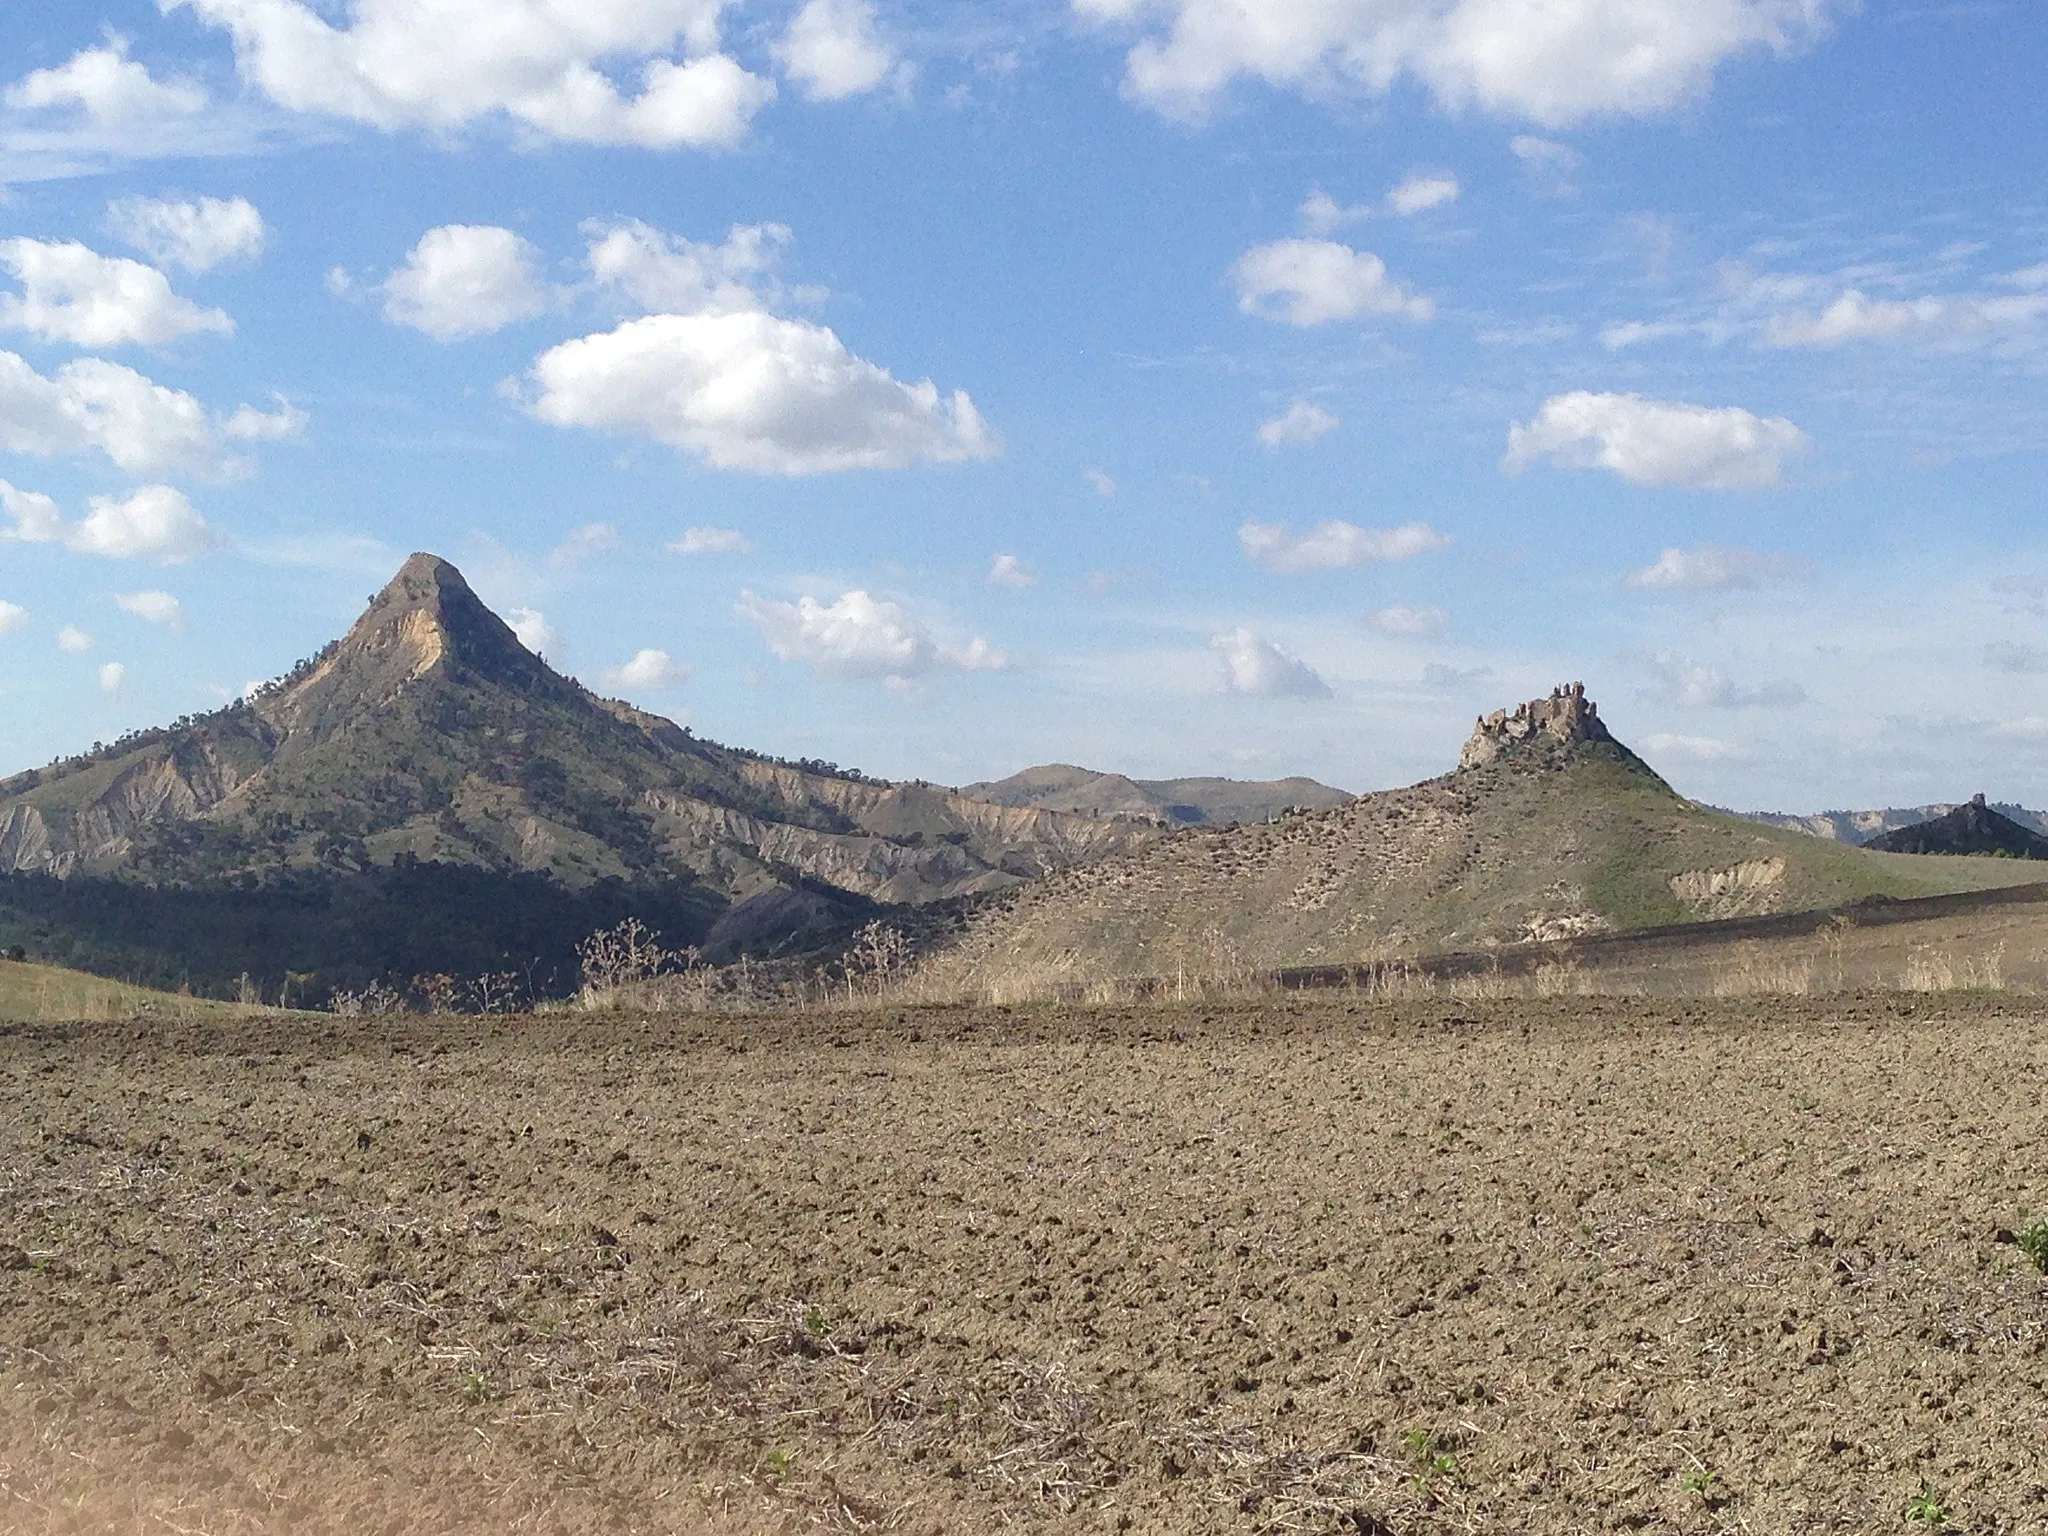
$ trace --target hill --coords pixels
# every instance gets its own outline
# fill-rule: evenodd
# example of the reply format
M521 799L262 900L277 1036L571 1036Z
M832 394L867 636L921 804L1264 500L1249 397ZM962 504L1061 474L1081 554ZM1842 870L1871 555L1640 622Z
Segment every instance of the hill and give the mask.
M2048 839L1988 806L1983 794L1943 815L1886 833L1865 845L1871 848L1898 853L1953 856L1984 855L2033 860L2048 859Z
M1577 684L1478 723L1456 771L1408 788L1366 795L1335 809L1289 815L1275 825L1183 830L1151 847L1051 876L979 912L955 947L927 962L929 980L983 993L1105 978L1328 964L1613 932L1683 921L1800 910L1876 896L1906 897L2017 883L2028 873L2009 861L1925 859L1866 851L1708 811L1681 797L1611 733Z
M1350 802L1352 795L1302 776L1273 781L1240 781L1215 776L1142 781L1062 763L1030 767L1005 779L964 785L958 792L970 798L1013 807L1031 807L1097 816L1123 816L1153 819L1167 824L1216 826L1270 820L1291 808L1327 809Z
M250 699L0 783L0 875L35 878L0 889L0 939L96 965L115 950L151 966L199 944L207 969L181 977L212 987L243 969L268 973L273 991L285 969L331 971L333 944L310 930L343 914L359 933L402 943L406 964L530 963L532 928L645 908L670 943L770 953L805 946L891 905L995 891L1087 858L1136 847L1159 836L1153 825L989 804L925 784L888 784L824 764L779 762L712 742L552 672L475 595L452 564L423 553L410 558L345 637ZM239 929L270 926L269 941L196 932L201 912ZM533 918L504 929L500 908ZM423 869L468 871L465 878L417 875ZM148 891L199 893L169 902ZM288 900L249 902L250 889Z
M1865 845L1886 834L1947 815L1958 807L1958 802L1940 802L1914 807L1897 807L1852 811L1826 811L1809 815L1772 812L1724 812L1744 819L1833 840ZM2014 803L1992 802L1989 808L2025 828L2048 837L2048 815Z

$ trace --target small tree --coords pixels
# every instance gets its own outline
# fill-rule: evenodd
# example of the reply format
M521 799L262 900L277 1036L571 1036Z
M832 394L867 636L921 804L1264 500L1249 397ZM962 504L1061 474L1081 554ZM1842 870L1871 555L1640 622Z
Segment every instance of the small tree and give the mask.
M638 918L629 917L610 929L594 932L577 947L582 977L581 999L586 1007L600 1007L614 1000L621 989L658 978L676 957L660 945L655 936Z

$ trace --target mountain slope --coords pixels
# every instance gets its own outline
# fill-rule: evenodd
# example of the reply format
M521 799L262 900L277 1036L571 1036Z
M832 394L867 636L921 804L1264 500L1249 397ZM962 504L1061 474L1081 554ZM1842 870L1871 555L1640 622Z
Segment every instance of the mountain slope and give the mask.
M1180 825L1221 825L1270 820L1285 810L1299 808L1325 809L1348 803L1353 796L1308 778L1296 777L1273 781L1243 781L1214 777L1141 781L1061 763L1030 767L1007 778L961 786L961 795L1007 806L1025 806L1097 816L1145 817Z
M1149 825L986 804L926 785L895 785L773 762L701 739L668 721L593 695L528 652L446 561L413 556L342 641L247 701L0 784L0 873L109 877L167 886L355 874L417 863L462 865L502 875L541 873L573 891L602 882L690 885L704 920L678 941L771 946L880 902L919 902L1000 889L1072 862L1138 846L1159 834Z
M2028 877L2008 860L1937 861L1873 853L1704 811L1681 797L1609 733L1577 685L1480 722L1456 772L1408 788L1363 796L1337 809L1291 815L1275 825L1184 831L1153 847L1051 876L980 913L957 945L931 962L932 979L972 988L1034 980L1173 975L1176 971L1334 963L1616 931L1678 921L1807 909L1874 895L1907 896L2014 883Z
M1827 811L1809 815L1768 812L1730 812L1744 819L1859 845L1867 845L1886 834L1948 815L1958 808L1958 803L1940 802L1914 807L1897 807L1857 811ZM2034 832L2048 837L2048 815L2016 804L1993 802L1988 808Z

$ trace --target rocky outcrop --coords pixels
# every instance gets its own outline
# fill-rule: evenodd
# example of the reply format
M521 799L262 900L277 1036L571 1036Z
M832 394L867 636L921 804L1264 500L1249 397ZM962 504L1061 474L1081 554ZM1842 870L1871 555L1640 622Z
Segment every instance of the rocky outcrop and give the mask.
M1549 742L1564 747L1590 742L1606 742L1614 740L1598 717L1596 704L1586 698L1583 683L1574 682L1555 688L1549 697L1524 703L1512 711L1500 710L1479 718L1460 755L1460 768L1476 768L1533 743Z
M2048 859L2048 840L1988 806L1986 796L1978 793L1969 803L1960 805L1942 816L1886 833L1864 844L1876 851L1937 855L1995 855L2014 858Z

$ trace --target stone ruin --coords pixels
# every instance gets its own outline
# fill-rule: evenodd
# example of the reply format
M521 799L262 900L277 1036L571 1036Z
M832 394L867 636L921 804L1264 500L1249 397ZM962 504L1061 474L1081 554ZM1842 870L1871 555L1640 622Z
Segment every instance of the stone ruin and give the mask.
M1598 717L1596 704L1586 698L1583 683L1574 682L1554 689L1548 698L1526 702L1512 711L1498 710L1477 720L1474 731L1460 754L1460 768L1471 768L1488 763L1519 746L1546 739L1563 746L1592 741L1609 741L1613 739Z

